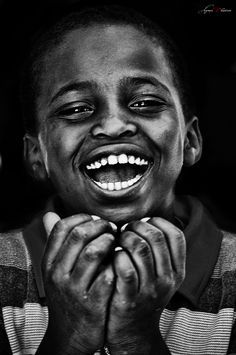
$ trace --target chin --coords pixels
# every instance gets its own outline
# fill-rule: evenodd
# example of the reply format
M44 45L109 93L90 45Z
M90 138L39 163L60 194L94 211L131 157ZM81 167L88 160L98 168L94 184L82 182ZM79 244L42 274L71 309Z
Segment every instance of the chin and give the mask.
M120 227L125 224L135 220L138 220L144 217L149 216L150 216L150 212L148 215L148 210L144 210L140 207L141 208L137 207L137 204L132 204L134 205L120 206L118 207L117 205L112 208L111 205L109 208L105 207L100 207L96 209L91 210L89 214L94 214L106 220L108 220L114 223L119 227Z

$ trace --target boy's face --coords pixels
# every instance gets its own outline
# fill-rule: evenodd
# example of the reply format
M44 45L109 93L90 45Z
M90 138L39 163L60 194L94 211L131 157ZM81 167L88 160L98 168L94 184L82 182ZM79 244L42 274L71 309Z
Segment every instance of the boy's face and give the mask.
M187 130L178 94L173 84L172 73L167 63L162 48L154 44L139 31L130 26L96 26L75 30L66 36L62 44L47 57L41 83L41 93L38 100L38 118L40 122L39 142L45 166L53 183L69 211L73 213L80 212L95 214L118 223L150 215L167 215L172 207L174 186L183 164L183 147Z

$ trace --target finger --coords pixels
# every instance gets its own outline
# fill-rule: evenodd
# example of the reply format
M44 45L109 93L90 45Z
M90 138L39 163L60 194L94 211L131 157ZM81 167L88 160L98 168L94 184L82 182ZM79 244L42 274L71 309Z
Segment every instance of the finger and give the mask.
M78 214L58 221L54 226L52 230L48 239L43 259L42 266L43 272L49 270L55 259L62 245L68 234L75 226L87 221L91 220L90 216L86 214ZM51 222L47 222L47 225L48 231L53 223L49 224Z
M137 272L134 265L129 255L123 250L116 252L114 259L114 265L115 273L117 277L116 286L116 291L120 302L124 304L128 302L132 302L135 296L138 292L138 288L139 282Z
M101 265L103 261L108 254L113 252L115 239L113 235L108 233L104 233L86 245L77 259L71 274L71 277L75 283L79 283L81 289L88 291L93 282L99 273L99 270L101 270Z
M49 236L52 230L55 225L60 219L60 218L56 213L52 212L49 212L45 214L43 218L43 222L47 235L48 236Z
M55 262L63 275L65 275L71 273L73 268L74 268L74 264L78 258L84 247L93 240L102 234L106 232L113 234L113 229L109 222L101 219L94 221L88 221L79 225L75 226L70 232L66 238L59 251L56 258L55 257Z
M173 272L170 253L166 239L163 231L150 223L138 221L132 223L126 228L130 228L148 243L151 249L153 257L154 265L156 276L161 277L166 276L164 275L169 275Z
M120 241L121 246L127 251L128 251L136 268L138 273L139 283L139 289L145 287L154 281L156 277L155 264L153 259L153 255L150 247L146 240L136 233L135 232L126 230L121 236Z
M108 264L105 269L99 273L97 277L92 284L88 292L91 298L95 300L97 304L107 304L108 299L110 298L111 294L113 291L115 279L115 275L111 264Z
M149 223L160 229L164 232L168 245L170 252L171 259L173 267L173 268L177 274L178 273L181 277L181 274L184 278L185 273L186 251L186 242L185 237L182 231L174 225L168 221L162 218L158 217L153 217L147 222Z

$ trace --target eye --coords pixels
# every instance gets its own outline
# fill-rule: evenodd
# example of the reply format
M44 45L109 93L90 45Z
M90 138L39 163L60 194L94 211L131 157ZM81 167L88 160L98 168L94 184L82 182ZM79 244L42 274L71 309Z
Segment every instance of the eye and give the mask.
M66 105L57 110L56 115L60 118L61 118L73 121L82 121L88 118L94 113L95 109L96 108L92 105L87 103L76 103L72 106L73 105Z
M141 114L150 114L159 112L163 110L165 106L165 104L161 99L153 98L146 98L144 99L136 100L129 105L129 107L131 110Z

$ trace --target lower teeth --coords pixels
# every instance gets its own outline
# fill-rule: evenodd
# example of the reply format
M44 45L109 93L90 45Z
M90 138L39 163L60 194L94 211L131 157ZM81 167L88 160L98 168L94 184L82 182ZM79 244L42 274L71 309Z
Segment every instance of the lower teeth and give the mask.
M118 191L126 188L131 186L137 182L142 176L142 175L138 174L140 175L136 175L134 178L127 181L117 182L102 183L94 180L95 183L100 187L105 190L113 191L114 190Z

